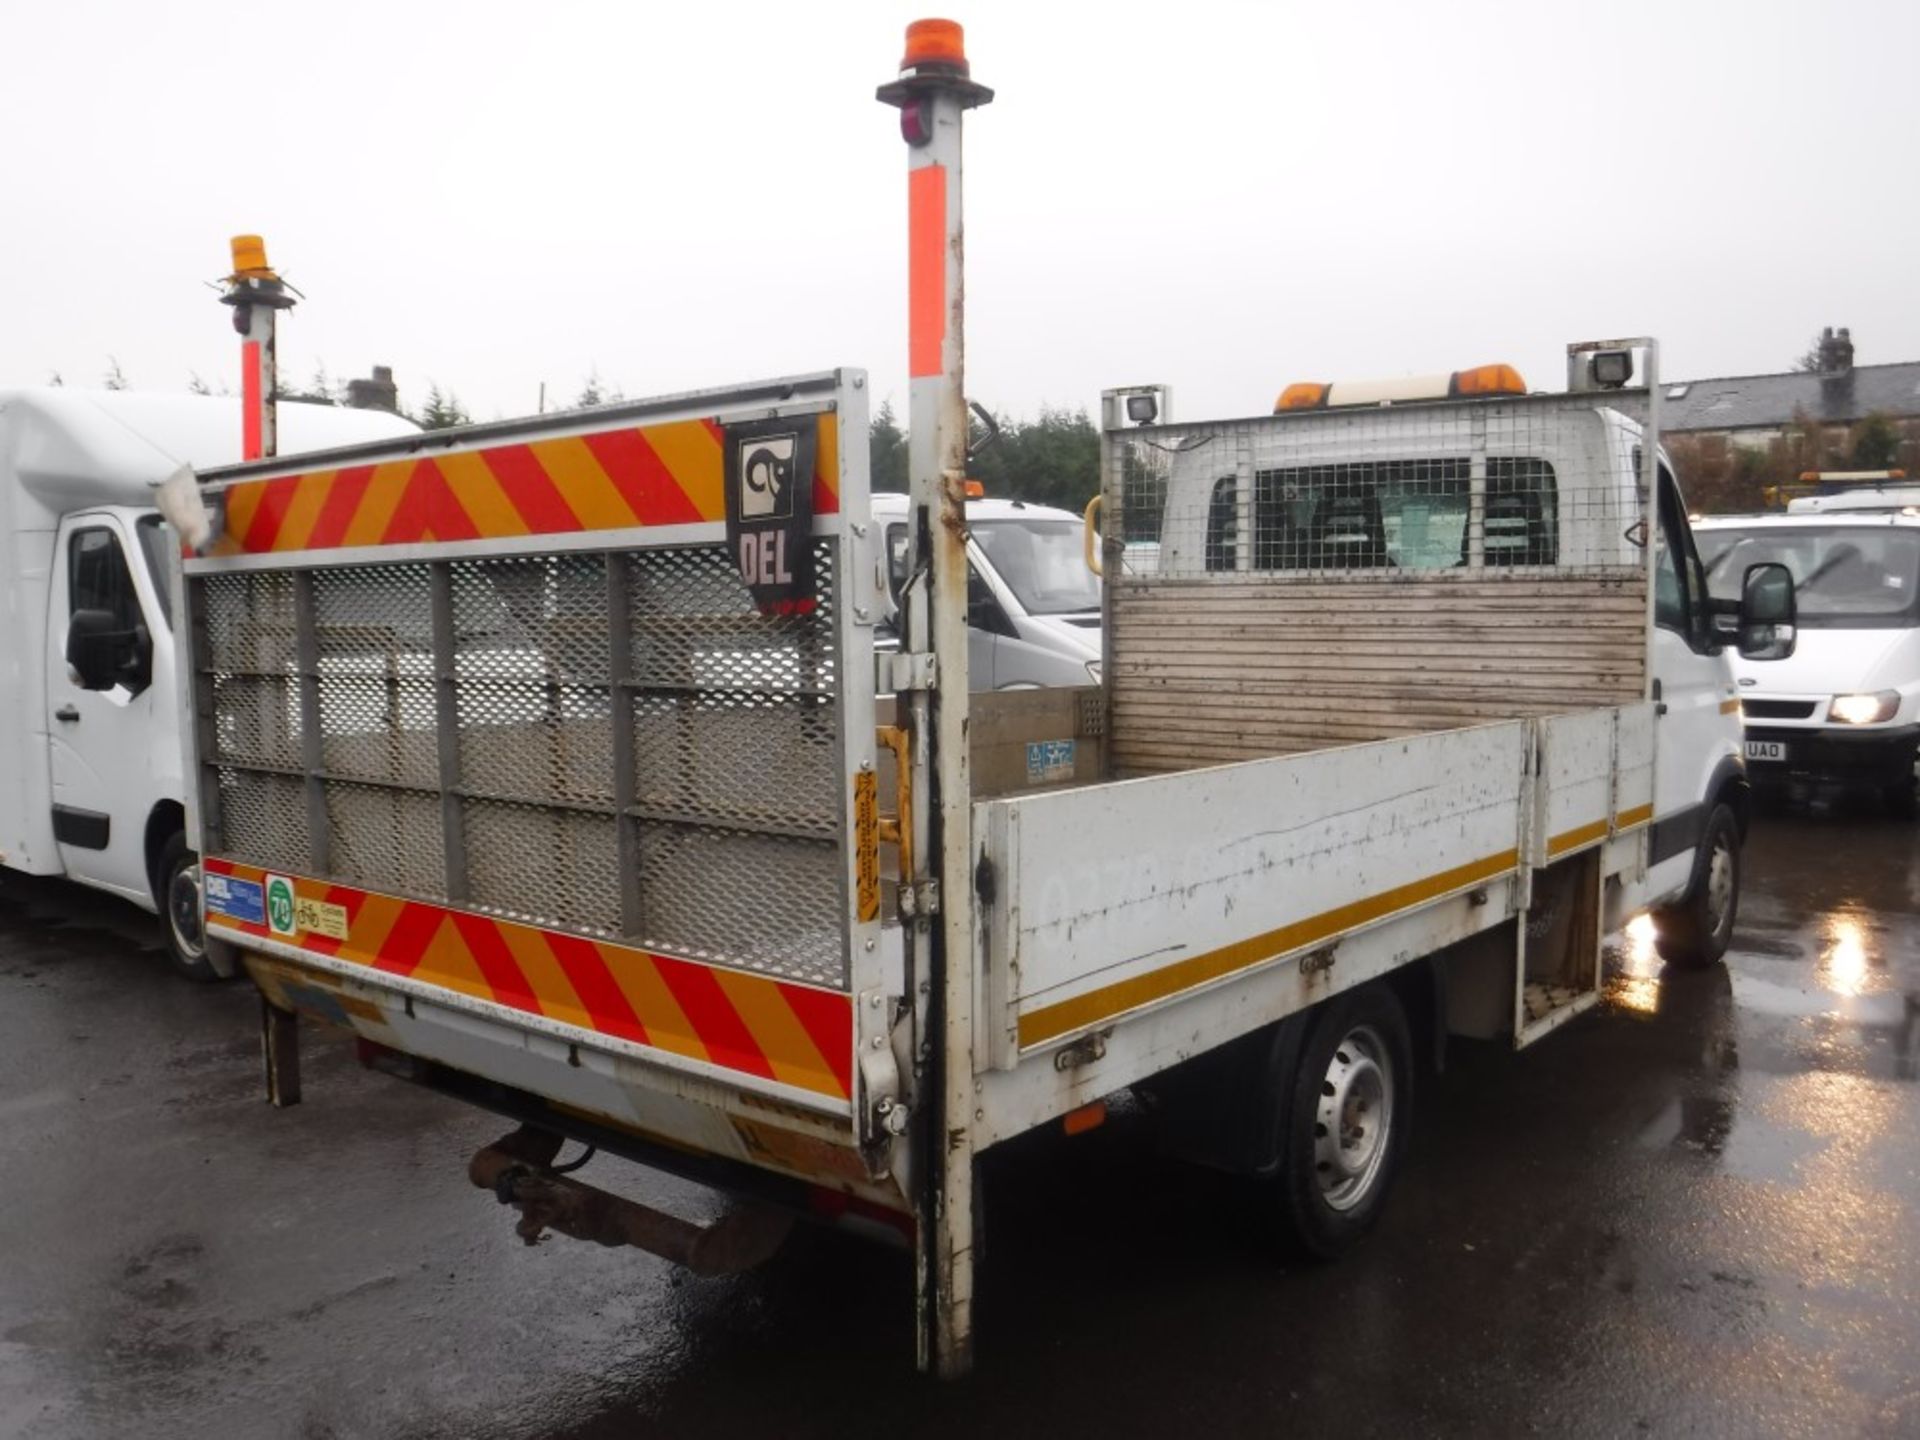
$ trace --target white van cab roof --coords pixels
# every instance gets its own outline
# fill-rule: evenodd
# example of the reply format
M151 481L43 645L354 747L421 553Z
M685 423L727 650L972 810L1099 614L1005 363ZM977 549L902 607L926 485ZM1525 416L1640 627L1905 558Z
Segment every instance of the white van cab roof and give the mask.
M1047 505L997 498L971 498L967 503L968 519L985 521L1017 518L1080 521L1082 517L1074 512ZM884 520L905 517L910 497L900 492L875 492L871 497L871 507L876 517Z
M1920 527L1920 513L1904 514L1898 511L1830 511L1819 512L1740 514L1704 516L1690 523L1695 532L1734 528L1745 529L1791 527L1796 529L1819 528L1863 528L1897 526Z
M94 504L151 505L152 488L185 462L200 470L241 460L241 402L239 398L55 387L0 390L0 482L9 474L48 510L59 513ZM387 412L283 401L278 408L279 451L289 455L418 432L412 422Z

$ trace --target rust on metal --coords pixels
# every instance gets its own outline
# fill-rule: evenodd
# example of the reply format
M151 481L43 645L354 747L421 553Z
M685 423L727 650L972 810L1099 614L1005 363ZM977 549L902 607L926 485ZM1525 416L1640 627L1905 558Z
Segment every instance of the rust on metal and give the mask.
M521 1212L515 1231L531 1246L549 1229L608 1247L634 1246L707 1277L735 1274L759 1265L778 1250L793 1226L792 1216L769 1207L740 1203L709 1225L702 1226L585 1184L549 1169L562 1144L558 1135L524 1126L475 1154L468 1168L471 1181Z

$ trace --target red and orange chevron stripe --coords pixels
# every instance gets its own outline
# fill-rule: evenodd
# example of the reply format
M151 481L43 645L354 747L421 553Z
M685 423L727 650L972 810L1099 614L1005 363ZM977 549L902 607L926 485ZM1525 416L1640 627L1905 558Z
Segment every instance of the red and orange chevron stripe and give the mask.
M851 1099L853 1054L852 1005L848 995L451 909L293 876L296 896L345 909L346 939L305 931L290 937L210 911L209 925L439 986L467 996L837 1100ZM264 884L265 870L212 857L205 862L207 871Z
M404 458L373 464L232 483L225 492L225 531L207 553L220 556L460 541L725 521L723 433L719 420L704 419L619 427L573 435ZM820 415L813 507L816 515L838 512L837 416Z

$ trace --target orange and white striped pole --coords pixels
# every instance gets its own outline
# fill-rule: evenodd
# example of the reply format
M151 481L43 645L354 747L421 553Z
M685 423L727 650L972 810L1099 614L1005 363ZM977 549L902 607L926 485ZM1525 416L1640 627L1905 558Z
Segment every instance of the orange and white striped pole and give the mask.
M277 455L277 381L276 326L278 313L296 303L285 282L269 266L262 236L241 234L231 240L233 271L226 279L222 303L233 307L235 329L242 337L242 395L243 459L250 461Z
M910 693L908 713L919 786L932 774L933 806L916 808L915 855L928 857L928 874L913 881L930 903L915 905L914 955L933 982L925 1032L930 1060L915 1089L925 1186L918 1205L917 1262L920 1365L951 1379L971 1369L974 1253L973 935L967 718L969 700L965 466L967 426L964 384L962 169L962 127L965 111L991 101L992 91L972 81L960 24L931 18L909 25L899 79L879 89L877 98L899 109L902 135L909 148L909 457L913 560L908 572L929 574L930 586L906 597L906 650L933 655L935 686ZM928 922L935 893L951 897Z

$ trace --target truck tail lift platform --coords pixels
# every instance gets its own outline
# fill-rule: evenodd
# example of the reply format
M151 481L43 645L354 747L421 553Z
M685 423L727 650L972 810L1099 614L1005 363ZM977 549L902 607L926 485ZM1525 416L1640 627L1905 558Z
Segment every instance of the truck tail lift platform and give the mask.
M1325 1255L1348 1246L1376 1219L1403 1148L1414 1071L1449 1030L1528 1043L1596 1002L1604 929L1655 902L1673 954L1711 960L1730 925L1743 790L1732 692L1710 662L1658 689L1654 557L1690 543L1647 506L1658 485L1651 343L1574 347L1571 395L1476 392L1343 410L1339 397L1247 421L1175 426L1155 386L1108 396L1103 449L1104 684L1080 692L968 693L961 124L991 93L972 81L956 24L914 24L899 79L881 90L908 144L912 510L899 652L876 654L873 628L889 560L869 518L866 376L848 369L450 431L201 476L217 538L184 564L196 805L211 931L240 949L263 998L271 1093L298 1098L295 1015L351 1029L369 1063L503 1114L521 1127L474 1158L472 1179L521 1211L520 1228L644 1246L708 1274L761 1259L796 1214L906 1241L916 1252L921 1365L954 1376L971 1364L978 1156L1045 1123L1092 1124L1108 1094L1145 1089L1178 1150L1264 1179L1275 1215ZM566 1139L711 1183L748 1207L706 1232L592 1189L556 1163ZM1790 594L1743 610L1741 643L1790 643Z

